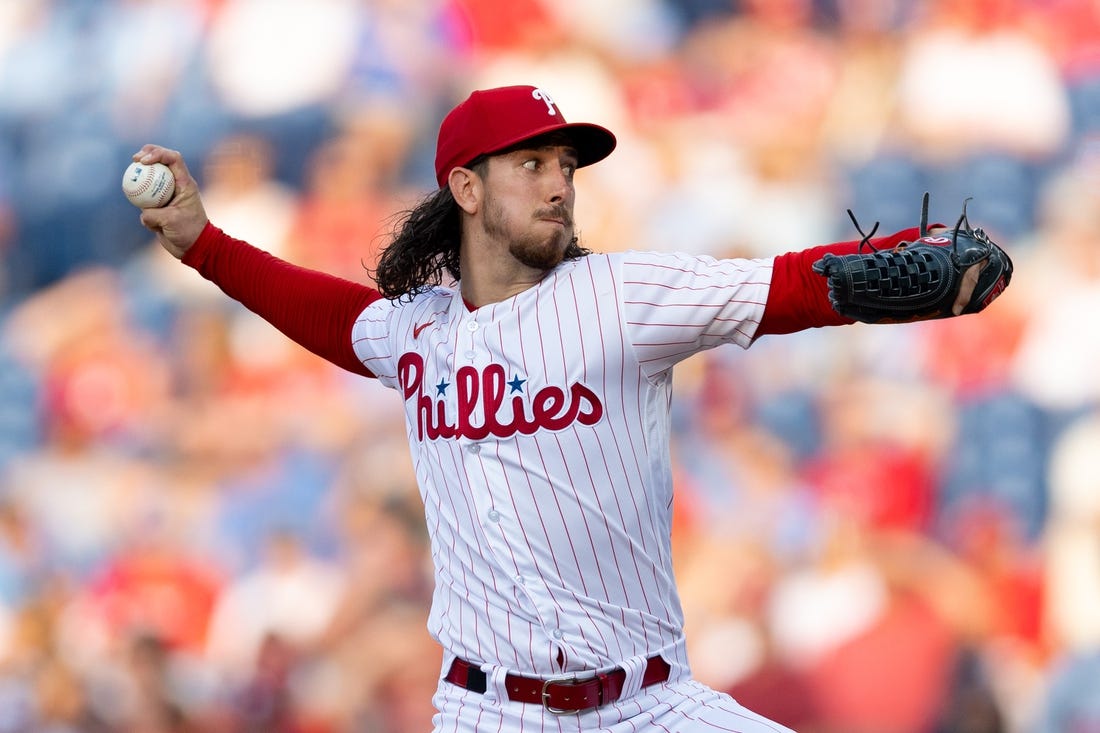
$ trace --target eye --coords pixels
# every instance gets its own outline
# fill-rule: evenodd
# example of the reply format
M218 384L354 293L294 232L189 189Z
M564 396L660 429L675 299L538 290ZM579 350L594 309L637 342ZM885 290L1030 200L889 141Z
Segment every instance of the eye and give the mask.
M533 171L537 170L539 168L540 162L539 160L532 158L524 161L522 165L525 169Z
M563 172L568 179L572 180L577 167L576 163L567 163L562 166Z

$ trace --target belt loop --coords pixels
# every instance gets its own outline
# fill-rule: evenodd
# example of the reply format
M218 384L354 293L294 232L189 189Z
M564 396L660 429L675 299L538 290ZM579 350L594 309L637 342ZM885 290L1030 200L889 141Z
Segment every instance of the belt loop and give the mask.
M643 673L649 660L643 656L634 656L622 662L621 667L626 673L625 679L620 697L620 699L627 699L634 696L641 690Z
M485 664L480 668L485 672L487 681L485 699L489 702L499 705L501 702L509 699L505 680L507 671L504 667Z

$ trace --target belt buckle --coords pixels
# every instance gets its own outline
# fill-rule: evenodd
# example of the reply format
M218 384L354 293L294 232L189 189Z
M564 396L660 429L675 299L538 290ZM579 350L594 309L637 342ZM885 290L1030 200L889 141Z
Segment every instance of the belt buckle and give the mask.
M579 715L582 709L572 710L553 707L550 703L550 693L548 688L552 684L576 684L582 680L575 675L567 676L547 678L543 682L541 694L541 704L549 713L556 716L575 715Z

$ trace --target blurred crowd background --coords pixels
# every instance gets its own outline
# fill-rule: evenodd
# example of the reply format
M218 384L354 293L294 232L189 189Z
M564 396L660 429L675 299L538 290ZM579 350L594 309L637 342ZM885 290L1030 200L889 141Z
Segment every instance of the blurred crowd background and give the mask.
M1089 733L1100 731L1100 140L1100 2L1076 0L0 0L0 732L402 733L428 730L441 654L424 630L432 576L397 397L306 354L158 248L119 189L130 154L149 141L182 150L202 188L209 215L225 230L292 261L364 282L396 214L430 190L436 128L445 111L475 88L519 82L544 86L570 118L606 124L621 144L609 161L578 173L578 225L593 250L650 248L761 257L857 236L845 210L884 233L917 224L922 192L931 191L932 219L953 225L963 208L1016 260L1014 285L982 316L901 326L851 326L762 339L747 353L728 346L691 359L676 373L676 559L696 676L803 733Z

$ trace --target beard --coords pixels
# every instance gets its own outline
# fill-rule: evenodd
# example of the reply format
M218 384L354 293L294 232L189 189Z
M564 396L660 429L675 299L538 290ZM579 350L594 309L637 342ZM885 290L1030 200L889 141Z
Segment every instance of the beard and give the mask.
M518 261L525 266L544 271L548 271L561 263L568 247L574 241L572 217L564 207L549 207L536 211L532 217L532 224L540 224L550 230L546 233L535 232L529 227L520 232L516 232L510 227L504 209L489 198L486 202L486 213L484 227L487 234L496 239L507 242L509 253ZM560 228L538 220L543 217L558 219L564 222L565 226Z

